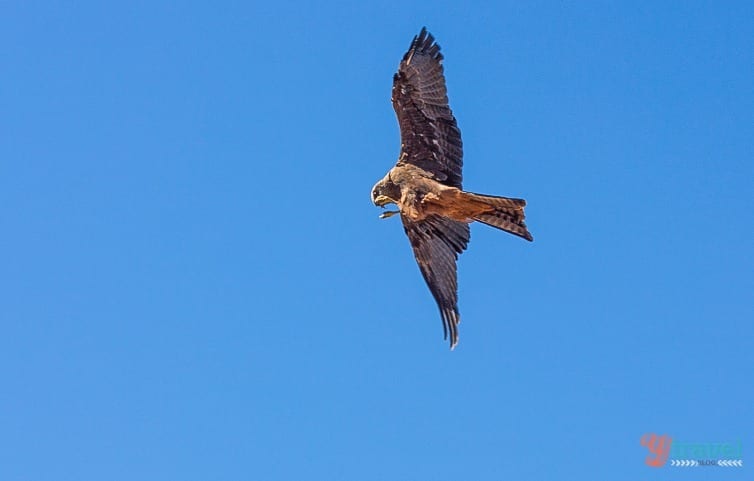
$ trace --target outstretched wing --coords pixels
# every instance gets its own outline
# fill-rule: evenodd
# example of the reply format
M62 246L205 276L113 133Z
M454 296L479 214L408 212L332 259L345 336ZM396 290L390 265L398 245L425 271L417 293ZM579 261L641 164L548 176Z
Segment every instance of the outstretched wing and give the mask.
M408 52L404 55L394 79L392 94L392 103L397 115L401 133L401 154L398 164L407 163L415 165L430 173L438 181L450 186L461 188L462 178L462 145L461 136L454 117L449 106L442 64L443 57L432 35L423 28L418 36L414 37Z
M437 215L432 215L421 221L415 222L401 215L405 231L410 241L416 259L423 276L438 305L443 322L444 334L446 339L450 336L451 349L458 343L458 325L460 321L460 317L457 306L457 278L456 261L459 254L464 251L470 238L470 230L468 224L451 220Z

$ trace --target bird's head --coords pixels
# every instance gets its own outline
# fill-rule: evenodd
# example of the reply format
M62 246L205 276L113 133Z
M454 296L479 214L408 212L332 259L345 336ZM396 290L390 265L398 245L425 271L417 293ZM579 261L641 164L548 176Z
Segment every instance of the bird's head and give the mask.
M401 194L399 186L392 182L389 172L385 177L374 185L371 195L373 203L377 206L385 208L385 205L392 203L397 204Z

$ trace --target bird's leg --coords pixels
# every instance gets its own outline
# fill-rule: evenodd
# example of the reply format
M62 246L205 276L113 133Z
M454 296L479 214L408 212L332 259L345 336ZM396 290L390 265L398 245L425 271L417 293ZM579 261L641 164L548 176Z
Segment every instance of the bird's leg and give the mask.
M387 211L379 215L380 220L381 219L385 219L391 217L396 214L398 214L401 212L399 211Z

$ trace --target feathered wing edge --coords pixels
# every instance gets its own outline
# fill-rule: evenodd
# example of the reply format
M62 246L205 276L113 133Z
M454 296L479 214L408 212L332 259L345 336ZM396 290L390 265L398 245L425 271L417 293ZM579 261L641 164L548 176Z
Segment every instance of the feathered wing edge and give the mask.
M415 222L402 215L404 229L408 237L421 272L439 308L443 323L444 339L450 339L450 349L454 348L458 342L458 325L460 321L460 316L457 305L457 271L456 262L459 254L466 250L470 237L470 230L468 224L433 215L421 221Z
M401 61L409 64L415 52L418 51L429 56L438 61L442 61L444 57L440 51L440 46L436 43L434 38L427 30L426 26L423 26L419 34L414 37L408 50L404 55Z
M401 155L398 164L407 163L415 165L430 173L438 181L454 187L461 187L462 175L463 153L461 135L449 105L440 49L433 36L424 29L414 38L409 49L405 54L394 77L392 93L392 103L397 116L401 132Z

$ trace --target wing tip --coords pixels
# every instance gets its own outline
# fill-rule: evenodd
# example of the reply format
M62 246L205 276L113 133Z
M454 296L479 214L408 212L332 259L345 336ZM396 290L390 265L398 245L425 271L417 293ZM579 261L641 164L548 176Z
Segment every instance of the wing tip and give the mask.
M419 34L414 37L408 50L404 56L403 61L410 64L411 59L415 53L428 54L432 57L438 60L442 60L443 56L440 52L440 47L436 42L434 36L428 32L426 26L423 26Z
M454 307L449 309L442 309L441 315L443 322L444 339L449 341L449 347L450 351L453 351L457 345L459 341L458 326L460 322L460 316L456 308Z

